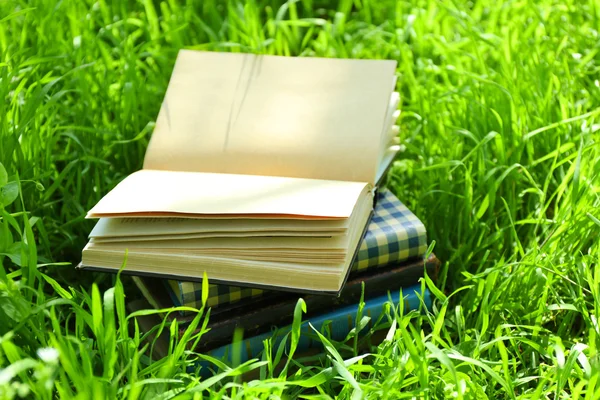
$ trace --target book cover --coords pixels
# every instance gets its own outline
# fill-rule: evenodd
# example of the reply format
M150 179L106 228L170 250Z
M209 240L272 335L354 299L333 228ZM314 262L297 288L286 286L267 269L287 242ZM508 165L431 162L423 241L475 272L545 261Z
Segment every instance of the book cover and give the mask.
M314 340L314 333L310 325L321 333L326 324L328 333L327 337L336 341L342 341L356 325L359 304L355 303L332 311L311 317L303 321L301 328L301 334L296 353L301 353L315 347L321 348L321 343L318 339ZM384 307L386 303L396 307L402 300L405 312L421 308L430 309L432 300L429 290L422 291L420 285L415 285L392 292L388 295L384 295L365 300L362 315L370 318L369 323L362 329L367 330L372 328L374 323L385 311ZM240 351L237 358L241 363L254 358L260 358L264 347L264 341L271 338L272 348L277 349L283 338L291 332L291 326L288 325L279 329L243 339L242 343L236 344L231 343L206 352L211 356L227 363L231 362L235 348ZM207 362L202 365L208 367Z
M308 314L303 316L303 322L301 326L302 334L296 352L297 357L312 350L321 351L320 341L314 339L314 333L310 327L309 323L320 332L324 332L323 328L327 326L327 337L341 342L356 325L356 319L359 305L358 301L343 306L333 307L326 312L310 313L310 306L307 305ZM269 325L270 329L257 333L246 331L241 343L232 344L233 336L225 337L221 343L213 342L206 343L204 334L199 347L191 350L206 354L229 363L232 359L232 352L236 349L240 349L239 362L259 357L264 348L264 340L273 338L272 348L277 348L283 339L291 330L291 321L286 324L278 324L274 322ZM398 307L402 298L404 312L421 309L426 310L431 307L432 300L430 292L426 287L423 292L421 285L412 285L402 288L398 287L387 294L381 295L365 300L362 315L370 318L369 323L363 329L371 329L374 323L385 311L385 303ZM146 340L152 343L153 352L151 357L160 358L167 356L169 342L168 329L162 331L161 337L156 337L156 332L152 329L162 321L157 314L143 314L135 317L142 331L147 334ZM148 305L144 299L138 299L128 304L129 311L134 312L145 309ZM201 373L210 374L209 363L203 363ZM213 329L215 323L211 321L208 325L208 329Z
M202 351L223 345L231 340L236 329L241 329L248 335L257 335L270 330L272 326L284 326L291 323L295 306L300 296L284 292L269 292L263 296L221 307L211 309L210 331L203 335L197 351ZM307 305L307 317L313 316L326 311L357 303L363 295L366 300L416 284L425 272L431 279L436 280L440 262L432 253L427 260L417 260L382 268L370 269L358 274L348 281L339 297L316 295L301 296ZM172 301L162 289L161 281L138 278L137 283L143 293L152 293L150 305L156 309L165 309L173 306ZM171 313L166 316L171 321L177 319L179 334L183 334L188 324L194 318L194 313Z
M436 257L432 255L427 262L416 262L394 267L368 272L349 281L339 297L316 295L308 295L302 297L307 306L307 316L313 316L326 311L358 303L364 290L364 299L370 299L417 284L425 271L434 281L440 264ZM201 348L210 348L222 344L232 338L235 329L243 329L247 334L256 335L267 331L273 326L284 326L291 323L294 309L299 296L273 294L256 300L250 300L247 305L229 309L215 315L212 322L211 331L204 335ZM181 329L185 329L185 319L181 319L182 323Z

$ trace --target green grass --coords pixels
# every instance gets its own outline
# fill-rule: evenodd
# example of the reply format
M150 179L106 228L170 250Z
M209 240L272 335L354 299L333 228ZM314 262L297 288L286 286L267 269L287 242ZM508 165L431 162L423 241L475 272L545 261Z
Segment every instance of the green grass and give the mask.
M600 7L596 1L385 1L366 0L331 2L307 0L282 4L273 1L223 2L193 0L141 1L5 1L0 4L0 266L0 399L18 396L100 398L294 398L451 398L600 399L600 329L597 321L600 310L600 53ZM284 375L274 371L272 358L229 367L215 361L215 377L203 381L190 366L201 356L183 350L187 342L201 339L191 333L173 342L169 356L150 363L150 349L125 306L125 294L135 295L125 279L114 282L100 275L86 276L73 271L91 226L84 213L121 179L139 167L179 48L290 55L397 59L398 87L402 95L401 139L406 149L393 167L390 187L425 223L444 268L437 286L427 283L437 299L429 314L392 310L381 326L389 330L388 339L363 355L339 343L327 344L324 356L316 363L296 358ZM239 374L252 370L261 378L243 383ZM198 310L198 327L206 321L206 312ZM367 342L371 333L364 330L358 337Z

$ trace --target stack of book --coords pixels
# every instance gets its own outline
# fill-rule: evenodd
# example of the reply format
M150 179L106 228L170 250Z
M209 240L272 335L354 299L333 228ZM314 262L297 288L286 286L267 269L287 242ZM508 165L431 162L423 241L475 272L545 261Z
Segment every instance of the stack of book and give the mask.
M396 62L387 60L358 60L267 56L182 50L178 57L141 170L124 179L89 211L87 217L99 219L82 254L82 270L119 271L134 275L147 300L157 307L180 305L196 307L205 273L211 283L208 304L213 309L211 321L213 334L207 336L203 346L219 353L235 327L241 327L258 339L271 325L284 326L289 323L298 296L306 299L311 318L324 318L322 312L355 307L365 281L368 304L380 309L387 292L398 292L401 287L427 305L428 294L413 286L426 271L435 272L438 262L434 255L425 261L426 231L422 223L383 185L386 173L398 151L399 94L394 91Z
M280 340L292 321L293 311L300 296L307 304L307 321L317 328L326 321L330 321L334 338L341 339L353 328L354 322L348 324L348 318L356 316L361 296L364 295L365 307L363 313L375 321L381 312L383 303L390 301L388 293L392 295L391 300L397 305L402 289L405 310L417 309L422 305L428 307L430 303L428 290L422 293L419 280L426 272L433 280L437 276L440 261L432 254L424 258L427 248L426 230L422 222L386 188L377 193L377 204L366 234L362 241L348 280L339 296L312 294L305 295L275 290L266 290L249 287L210 284L205 306L211 308L210 331L204 334L197 350L219 357L230 354L232 349L230 342L235 330L241 328L246 338L242 360L258 356L262 348L262 341L273 333L273 328L281 328ZM158 309L164 309L175 306L182 306L198 309L202 308L202 284L197 282L140 277L133 277L144 298L130 304L134 310L152 307ZM178 318L181 335L196 313L183 313L176 315L170 314L168 318ZM161 321L157 315L144 321L148 329ZM166 351L166 337L156 349L163 356ZM315 344L305 339L300 348L309 349Z

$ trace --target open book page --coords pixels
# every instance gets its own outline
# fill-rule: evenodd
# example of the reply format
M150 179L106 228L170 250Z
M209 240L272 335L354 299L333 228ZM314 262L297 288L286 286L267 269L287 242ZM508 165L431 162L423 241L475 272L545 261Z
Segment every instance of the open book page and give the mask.
M263 176L169 171L140 170L127 177L105 196L101 200L88 214L89 218L116 216L182 216L208 218L287 218L344 219L351 215L357 203L370 189L370 185L363 183Z
M176 244L180 241L172 240L150 249L139 248L128 246L98 245L92 241L84 248L82 256L82 267L102 270L115 270L121 267L126 254L127 258L126 271L141 274L154 274L176 278L199 279L205 271L212 282L227 282L227 284L276 287L280 290L309 290L333 292L339 292L352 262L364 229L371 214L373 197L366 193L357 201L355 211L352 215L347 235L332 239L315 238L314 242L307 238L296 238L286 243L285 238L277 238L276 241L250 238L236 247L238 239L225 243L212 239L202 240L211 247L199 246L195 242L188 251Z
M229 251L225 252L219 251L182 249L177 250L171 249L137 249L129 250L129 254L141 254L163 256L170 254L175 255L185 255L193 257L197 256L204 257L226 258L231 259L241 260L260 261L270 263L275 262L279 262L314 265L338 265L344 262L345 254L333 255L323 255L313 252L298 253L286 252L260 252L256 253L244 252L235 252ZM107 249L113 251L118 249Z
M349 223L347 219L339 220L320 220L316 221L310 220L286 219L271 220L251 219L235 219L223 220L187 218L126 218L101 218L88 236L92 238L111 238L154 237L158 235L181 237L186 234L206 234L206 236L221 234L225 235L235 233L262 234L266 236L265 232L290 232L296 234L304 232L311 233L323 232L329 234L336 232L345 233Z
M127 256L127 269L140 275L149 274L185 280L202 278L202 274L206 272L212 283L226 283L232 285L246 285L258 287L271 287L280 290L288 290L293 289L338 292L341 286L340 279L347 268L347 262L332 264L300 264L292 262L270 262L240 259L167 253L147 253L131 251ZM82 265L101 270L118 269L123 262L124 254L122 250L102 250L92 247L88 244L83 250Z
M144 169L262 175L365 182L374 183L380 156L380 146L393 89L396 62L388 60L350 60L315 58L298 58L231 53L204 52L183 50L179 54L144 162Z
M261 237L210 238L194 239L170 240L140 241L102 243L90 242L95 246L103 248L156 249L239 249L262 249L267 252L270 249L308 249L347 250L349 236L344 235L324 238L320 237L271 237L269 238Z
M386 149L383 155L381 164L380 165L377 174L378 179L382 177L390 165L394 158L400 150L400 145L393 145Z
M171 240L192 239L215 238L259 237L260 236L266 237L270 236L291 237L329 237L343 234L336 231L294 231L287 230L283 231L243 231L239 232L235 231L212 232L198 233L158 235L119 236L108 236L92 238L95 243L126 243L132 241L143 241L152 242L156 240Z

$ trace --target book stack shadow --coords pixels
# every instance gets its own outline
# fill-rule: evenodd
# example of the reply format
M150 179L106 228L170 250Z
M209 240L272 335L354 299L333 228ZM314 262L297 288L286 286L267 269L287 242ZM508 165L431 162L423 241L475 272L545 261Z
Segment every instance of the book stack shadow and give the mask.
M364 60L277 56L180 50L144 159L143 168L130 174L101 198L85 217L98 220L81 255L80 272L99 271L131 275L143 295L130 309L184 307L210 309L209 326L192 350L232 361L232 338L243 331L244 344L236 343L238 361L261 356L266 338L285 342L299 297L307 303L298 351L316 348L320 343L310 338L311 329L326 330L333 340L343 340L357 326L356 315L368 316L370 329L379 319L392 318L387 306L420 311L430 306L430 294L419 281L426 274L435 279L440 262L429 253L425 225L383 184L400 149L399 128L400 104L394 60ZM168 318L169 326L157 339L156 354L164 354L171 339L195 327L194 311L158 312L137 318L145 332L159 333L155 325Z

